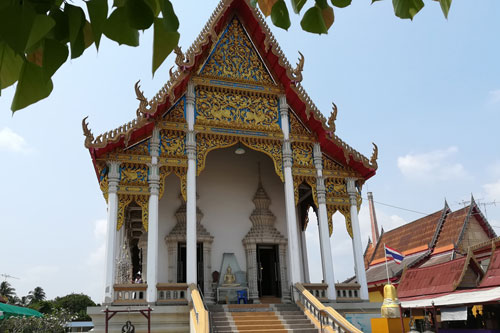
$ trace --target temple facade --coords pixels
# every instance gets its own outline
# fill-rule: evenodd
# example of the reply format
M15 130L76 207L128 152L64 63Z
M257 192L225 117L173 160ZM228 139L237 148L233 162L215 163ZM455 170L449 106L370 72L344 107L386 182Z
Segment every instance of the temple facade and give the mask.
M377 146L370 159L355 151L335 134L336 106L328 119L318 110L301 85L304 58L301 54L297 66L291 67L259 12L243 0L222 0L193 45L184 53L176 47L176 69L171 71L170 79L151 100L145 98L137 82L135 90L139 103L134 120L118 128L94 137L85 118L82 123L86 146L90 153L98 182L108 206L108 219L104 304L140 303L149 304L167 304L183 297L183 284L195 284L208 302L222 301L224 287L246 286L249 300L258 303L264 297L290 299L291 284L309 282L305 235L308 209L312 207L318 216L325 298L332 301L340 295L335 289L334 272L329 238L333 231L332 216L337 211L344 215L348 232L352 238L355 265L359 284L359 300L369 300L357 212L361 203L360 191L366 180L376 174Z

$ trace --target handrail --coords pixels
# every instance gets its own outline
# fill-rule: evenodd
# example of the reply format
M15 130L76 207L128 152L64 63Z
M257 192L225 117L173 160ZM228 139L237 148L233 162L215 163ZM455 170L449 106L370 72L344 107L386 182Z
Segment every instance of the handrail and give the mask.
M317 319L321 326L321 330L324 327L328 327L336 332L343 333L364 333L357 328L341 315L331 307L326 307L315 297L300 283L297 283L292 286L292 296L294 289L298 294L298 302L306 309Z
M198 289L200 293L203 304L205 309L208 313L208 321L209 331L210 333L214 332L212 314L209 310L206 304L205 297L204 299L204 294L200 285L198 285Z
M193 331L197 333L209 333L209 329L208 312L203 302L198 289L194 283L189 285L189 290L191 297L192 304L192 308L190 311L190 325Z

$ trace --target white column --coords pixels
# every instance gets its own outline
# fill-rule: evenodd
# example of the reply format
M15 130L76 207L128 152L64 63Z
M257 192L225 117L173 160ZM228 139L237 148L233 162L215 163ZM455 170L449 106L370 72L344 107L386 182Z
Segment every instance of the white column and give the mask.
M310 279L308 261L307 246L305 230L300 232L301 236L302 257L303 272L304 278L304 282L309 283L310 283Z
M186 114L188 129L186 136L186 151L188 159L187 180L186 178L187 186L186 217L186 281L188 284L193 283L197 286L197 257L196 212L196 141L194 129L195 118L194 115L195 91L193 83L189 81L186 96Z
M158 215L160 179L158 161L160 141L158 128L154 128L150 143L150 154L152 159L149 168L149 176L148 178L150 194L148 208L148 220L147 269L148 286L147 291L147 303L155 303L157 299L157 291L156 287L158 282Z
M116 231L117 223L118 199L117 192L118 188L120 173L119 167L121 163L114 161L110 161L108 164L108 197L107 220L107 235L105 256L106 260L105 275L105 293L104 304L109 304L113 302L114 298L114 292L113 287L115 280L116 257L117 251L116 247L117 229Z
M316 143L313 150L314 154L314 162L317 173L317 185L318 213L318 226L320 242L323 274L323 281L328 284L327 294L328 300L336 300L336 295L334 273L333 260L329 235L329 224L326 203L326 190L322 170L323 169L322 162L322 154L320 144Z
M357 192L355 184L356 179L352 178L346 178L347 186L347 191L349 195L350 201L350 211L353 237L352 241L353 245L354 258L355 264L355 272L357 280L360 285L360 296L362 300L368 301L369 299L366 274L364 264L361 238L359 222L358 216L357 201Z
M296 213L294 194L292 170L292 155L291 144L289 140L289 129L288 106L285 95L280 95L280 105L281 125L284 137L283 146L283 163L285 186L285 201L286 211L287 231L289 255L289 269L290 283L294 284L301 281L300 276L300 252L298 244L298 237Z

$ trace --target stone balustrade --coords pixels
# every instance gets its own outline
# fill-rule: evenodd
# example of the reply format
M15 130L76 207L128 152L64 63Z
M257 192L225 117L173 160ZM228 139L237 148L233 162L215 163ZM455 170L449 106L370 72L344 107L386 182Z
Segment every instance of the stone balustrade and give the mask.
M185 283L157 283L157 304L187 304L187 293L188 285Z
M328 288L328 284L324 283L302 283L303 287L310 292L313 296L319 300L319 301L324 302L328 301L327 292Z
M127 284L114 284L114 298L113 305L125 305L146 304L146 297L147 283L140 283L134 284L131 283Z
M336 282L335 287L337 294L337 302L357 302L361 301L360 294L360 285L357 283L337 283Z

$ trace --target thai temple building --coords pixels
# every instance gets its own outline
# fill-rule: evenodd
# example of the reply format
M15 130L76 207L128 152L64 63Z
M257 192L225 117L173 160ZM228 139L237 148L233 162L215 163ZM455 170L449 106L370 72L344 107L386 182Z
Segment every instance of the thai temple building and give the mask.
M175 48L177 69L171 70L169 80L152 99L147 99L136 83L135 90L139 103L134 121L94 137L85 118L82 123L86 147L89 151L98 182L108 206L105 284L103 306L89 309L96 332L119 331L128 320L140 332L170 332L202 331L207 306L241 301L265 308L269 303L295 306L302 315L307 314L313 332L323 324L346 331L358 331L332 308L321 303L336 304L343 301L368 302L369 298L358 217L363 184L377 171L377 146L370 159L357 152L335 134L336 106L327 120L316 107L301 85L304 57L300 54L297 66L290 65L260 13L245 0L222 0L193 44L186 52ZM351 237L357 284L336 284L329 238L333 230L332 215L339 211L345 218L345 227ZM310 284L305 235L310 207L317 213L324 284ZM282 322L269 325L267 332L290 325ZM278 305L269 309L278 311Z

